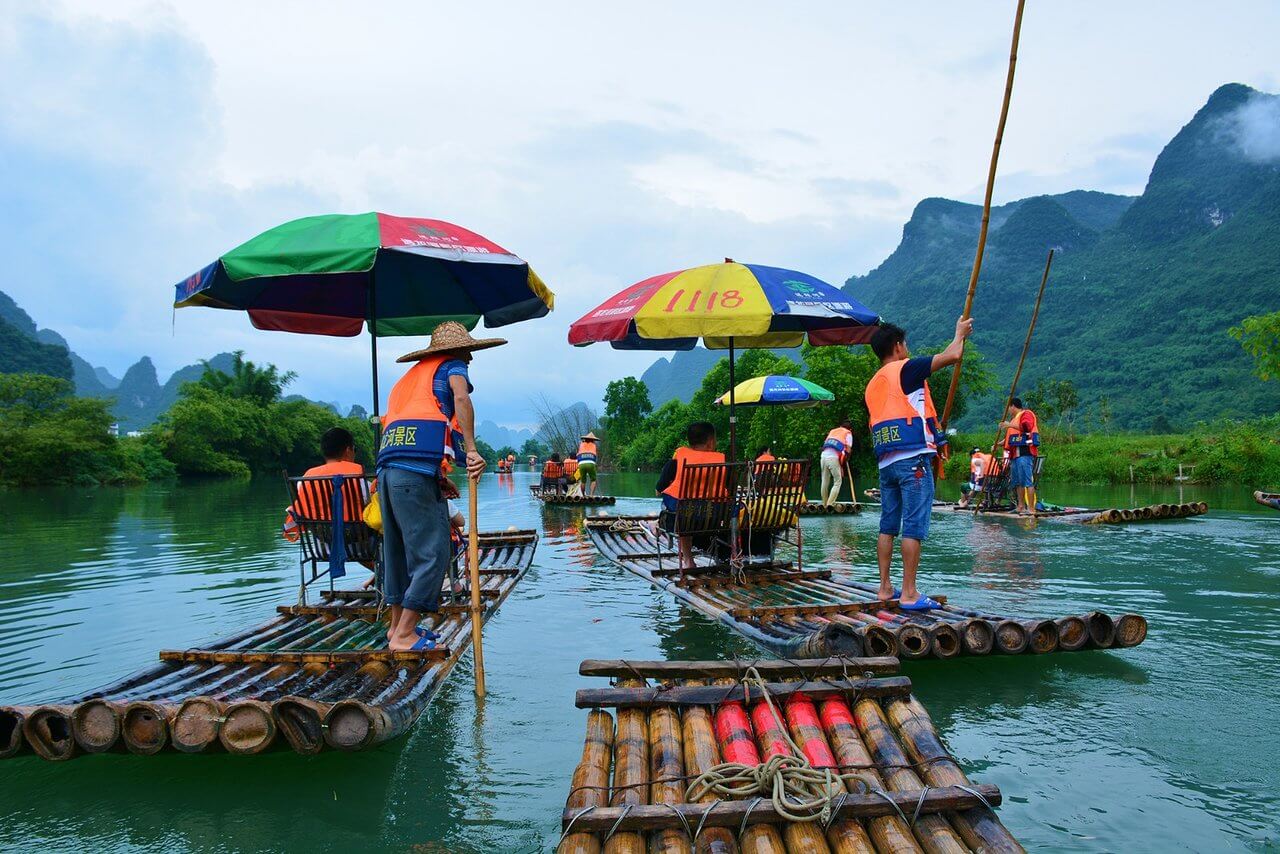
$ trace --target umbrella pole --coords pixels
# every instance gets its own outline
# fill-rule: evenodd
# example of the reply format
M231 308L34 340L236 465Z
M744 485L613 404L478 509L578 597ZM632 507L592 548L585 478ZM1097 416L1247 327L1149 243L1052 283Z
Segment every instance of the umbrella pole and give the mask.
M373 404L371 421L374 441L374 455L376 459L380 437L381 428L380 417L380 400L378 371L377 338L376 286L374 277L371 273L370 279L369 312L369 326L371 337L371 363Z
M729 421L730 445L729 462L736 462L736 424L735 401L735 359L734 338L730 335L729 340Z

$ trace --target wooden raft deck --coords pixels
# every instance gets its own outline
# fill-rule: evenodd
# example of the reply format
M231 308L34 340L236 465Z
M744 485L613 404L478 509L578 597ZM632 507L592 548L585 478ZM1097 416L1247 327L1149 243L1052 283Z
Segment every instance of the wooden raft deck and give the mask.
M910 680L897 676L894 658L744 662L583 661L582 675L614 677L617 686L579 690L575 705L589 710L582 759L575 770L562 819L558 854L597 852L831 852L1020 852L1024 850L995 814L1003 796L996 786L974 784L945 747L926 710L912 695ZM754 767L776 756L798 756L797 749L811 767L839 774L830 793L831 820L794 821L779 813L769 792L732 798L690 786L696 778L724 761ZM765 702L759 682L743 685L748 665L754 664L773 704Z
M615 504L617 500L616 496L598 495L593 496L571 495L553 490L544 490L540 485L530 485L530 492L536 499L548 505L583 506L602 506Z
M329 748L350 751L366 749L406 733L429 703L471 641L468 591L442 607L436 650L396 653L386 649L386 625L374 590L323 591L324 605L281 605L273 619L240 632L183 649L161 651L159 663L92 692L58 702L0 706L0 759L29 749L47 760L67 760L81 753L120 751L151 755L167 748L190 753L218 750L254 755L282 742L306 755ZM496 611L531 564L538 541L534 530L480 534L481 593L485 621Z
M820 501L807 501L799 507L798 514L802 516L821 515L854 514L861 513L865 506L861 503L849 502L834 502L827 507Z
M1061 510L1040 511L1035 515L1035 519L1094 525L1105 524L1124 524L1189 518L1206 514L1209 508L1206 502L1149 505L1135 508L1109 508L1105 509L1068 507ZM1012 511L995 511L964 508L949 503L944 506L935 506L935 511L951 512L970 515L978 518L1027 519L1033 517L1021 516Z
M1040 653L1138 645L1146 638L1147 620L1133 613L1112 617L1100 611L1048 619L996 615L956 606L940 595L932 595L943 607L922 612L900 610L897 600L878 600L876 585L855 582L846 570L808 567L802 573L790 564L749 564L738 577L703 554L695 556L700 568L681 579L675 541L666 534L656 535L651 528L654 517L614 516L586 519L587 534L603 556L677 598L681 602L730 627L771 652L788 658L821 657L827 655L892 655L909 659L970 655Z

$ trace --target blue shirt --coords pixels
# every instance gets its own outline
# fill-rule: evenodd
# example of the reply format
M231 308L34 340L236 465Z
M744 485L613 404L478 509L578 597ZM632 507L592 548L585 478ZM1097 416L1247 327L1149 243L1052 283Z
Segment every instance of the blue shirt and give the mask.
M466 363L456 358L443 363L433 377L433 392L443 414L451 420L455 411L454 395L448 379L453 376L460 376L466 381L469 392L475 390L470 382ZM379 470L386 468L395 468L435 477L440 473L438 464L428 461L410 461L401 459L388 462L378 467Z

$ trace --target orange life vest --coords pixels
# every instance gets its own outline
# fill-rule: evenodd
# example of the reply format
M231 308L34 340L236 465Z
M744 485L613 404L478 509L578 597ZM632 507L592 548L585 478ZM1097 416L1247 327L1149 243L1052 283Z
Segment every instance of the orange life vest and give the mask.
M582 441L577 450L577 462L582 463L584 462L593 463L597 462L597 455L598 451L596 442L586 441Z
M566 477L572 477L577 470L579 463L577 460L570 458L563 461L563 469Z
M882 366L868 384L864 397L869 413L870 428L875 452L879 459L902 450L935 450L947 442L940 434L936 412L927 383L923 387L925 415L923 419L902 388L901 373L907 361L899 360Z
M990 473L993 463L993 458L991 454L981 452L971 456L970 466L971 468L971 479L975 482L981 479Z
M1014 421L1020 423L1024 415L1029 415L1031 419L1031 429L1025 437L1020 427L1016 426L1008 428L1004 443L1005 449L1009 451L1011 456L1020 456L1023 449L1028 450L1031 456L1037 456L1040 437L1038 430L1038 420L1034 412L1029 409L1022 409Z
M838 454L842 464L852 446L853 438L851 430L842 427L838 427L829 431L822 447L822 451L831 450Z
M549 460L544 465L542 473L542 478L547 479L558 479L564 476L564 470L563 465L559 462Z
M298 518L317 519L330 519L332 514L331 507L318 507L311 490L299 484L298 489L298 497L287 510L282 532L286 540L296 542L298 538ZM331 461L307 470L303 477L364 476L364 470L358 462ZM343 521L352 522L361 520L367 498L367 491L361 489L361 500L358 505L353 505L349 491L343 495Z
M718 497L724 493L723 479L717 484L709 483L699 490L699 494L686 496L681 494L683 472L686 464L725 463L725 454L714 451L700 451L685 447L678 447L673 454L673 458L676 462L676 469L673 481L664 489L662 493L678 500L684 498L697 498Z
M776 457L770 453L766 452L761 454L756 458L755 462L771 462L776 460Z
M437 370L451 357L440 355L421 360L411 367L395 385L390 393L377 460L380 467L390 461L401 459L440 464L443 459L446 444L453 444L457 434L456 419L445 416L432 387Z

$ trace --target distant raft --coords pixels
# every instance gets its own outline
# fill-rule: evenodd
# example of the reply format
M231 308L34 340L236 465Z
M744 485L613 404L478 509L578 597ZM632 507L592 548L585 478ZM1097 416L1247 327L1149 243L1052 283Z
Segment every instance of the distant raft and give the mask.
M996 786L973 783L947 749L926 710L912 694L910 680L897 675L897 661L891 658L722 661L583 661L580 674L617 679L616 686L580 689L575 704L588 710L582 758L573 775L562 819L558 854L597 852L872 852L1020 852L1024 850L995 814L1003 796ZM799 798L776 794L773 780L781 767L782 781L805 788Z
M282 740L299 753L314 754L327 748L355 752L395 738L411 729L471 641L468 591L453 604L442 604L437 648L419 652L393 652L386 648L384 613L373 590L323 591L324 604L315 606L281 605L274 619L236 634L182 649L161 651L159 663L88 694L52 703L0 706L0 759L30 749L47 760L68 760L82 753L123 752L152 755L168 748L187 754L218 750L239 754L259 754ZM485 621L497 610L532 562L538 539L533 530L480 534L481 590Z
M1252 494L1256 502L1272 509L1280 510L1280 493L1271 493L1260 491L1256 491Z
M848 571L831 568L801 569L788 562L746 562L740 571L701 552L695 555L698 567L681 577L675 541L668 535L654 533L655 517L615 516L586 519L587 533L602 556L676 597L680 602L732 628L765 649L787 658L866 655L948 659L963 655L1042 653L1136 646L1145 640L1148 622L1140 615L1127 613L1114 617L1100 611L1054 618L1031 618L997 615L956 606L940 595L931 596L942 607L923 611L904 611L896 599L879 600L876 586L853 581Z
M1144 507L1099 509L1069 507L1056 510L1038 511L1033 518L1039 520L1051 520L1093 525L1104 524L1117 524L1189 518L1206 514L1209 508L1206 502L1149 505ZM983 510L951 504L941 508L935 506L935 510L968 514L978 517L1017 519L1027 519L1033 517L1018 514L1012 510L1002 511Z
M799 507L798 514L802 516L842 514L856 514L862 512L864 505L854 502L834 502L828 506L818 501L807 501Z
M555 505L602 506L615 504L617 500L616 496L598 495L577 495L543 488L537 485L530 485L530 491L533 496L545 504Z

